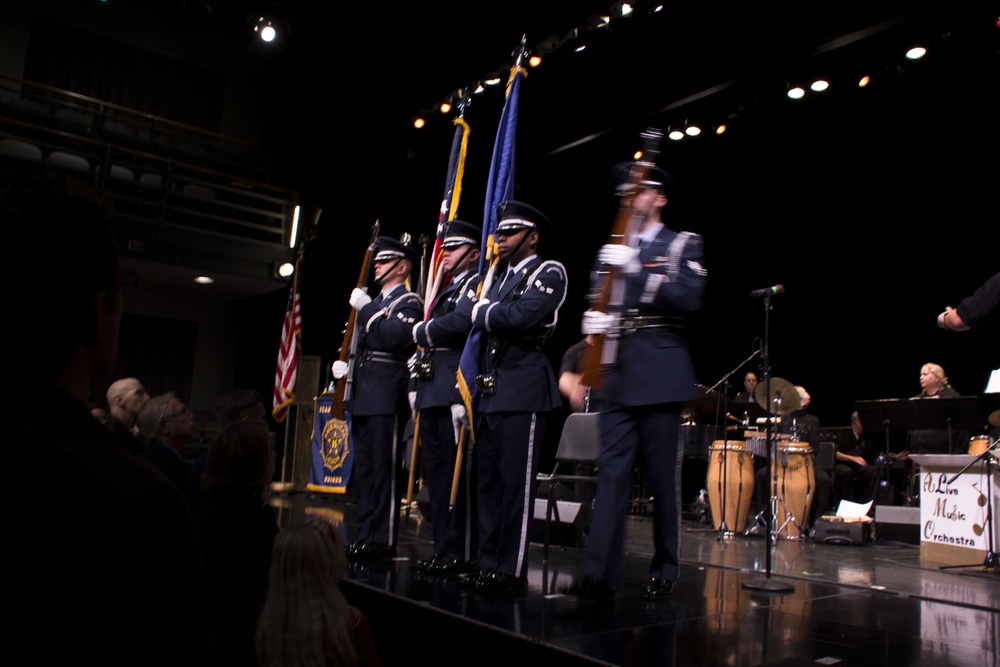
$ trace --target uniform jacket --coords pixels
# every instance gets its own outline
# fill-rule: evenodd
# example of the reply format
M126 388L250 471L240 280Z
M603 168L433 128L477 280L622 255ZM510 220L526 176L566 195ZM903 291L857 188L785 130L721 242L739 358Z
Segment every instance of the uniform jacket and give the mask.
M605 388L600 397L619 405L636 406L692 400L698 396L697 381L683 328L683 317L701 308L707 277L703 264L703 243L701 237L695 234L674 232L664 226L650 243L640 251L641 272L631 275L619 274L625 285L622 316L635 315L640 317L667 316L672 325L668 327L623 330L619 338L617 360L607 371Z
M417 375L414 387L417 393L414 408L444 407L460 401L456 387L456 375L462 351L466 343L471 326L471 315L479 273L471 272L457 282L452 282L440 292L433 306L429 319L417 326L415 336L417 344L422 350L419 358L432 364L432 376L428 379Z
M422 302L419 296L397 285L383 301L376 299L359 310L356 320L360 337L357 355L354 361L353 381L350 408L352 416L395 415L405 403L409 373L406 362L416 349L412 337L412 326L422 318Z
M487 337L480 368L483 374L493 373L496 381L496 393L492 395L481 394L478 411L482 413L511 411L528 412L548 412L562 404L555 375L541 346L557 324L558 311L565 299L567 288L566 270L561 263L535 257L511 280L499 287L499 278L490 292L490 302L477 310L473 327L484 331Z

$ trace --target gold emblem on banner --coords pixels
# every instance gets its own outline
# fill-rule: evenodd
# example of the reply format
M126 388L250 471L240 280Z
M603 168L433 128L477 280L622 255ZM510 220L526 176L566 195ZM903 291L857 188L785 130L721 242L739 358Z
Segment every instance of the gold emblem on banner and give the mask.
M322 456L326 467L331 470L341 467L349 451L348 446L348 426L346 420L331 418L324 425L322 437Z

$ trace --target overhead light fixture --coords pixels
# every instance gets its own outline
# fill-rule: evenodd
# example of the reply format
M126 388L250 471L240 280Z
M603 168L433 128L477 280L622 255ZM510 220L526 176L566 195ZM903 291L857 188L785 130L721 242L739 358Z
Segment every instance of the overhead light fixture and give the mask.
M541 56L534 55L529 58L529 65L532 67L537 67L541 64L542 60Z
M298 228L300 212L300 205L296 205L293 210L293 214L291 230L289 238L289 248L294 249L297 242Z
M805 90L802 88L797 86L792 88L787 91L787 96L791 99L797 100L803 98L805 94Z
M441 113L445 113L445 114L451 111L451 104L447 102L444 102L440 104L439 109Z
M214 283L215 279L209 276L202 275L194 278L194 282L198 284L208 285Z
M870 82L870 76L866 75L860 78L857 85L862 88L867 86Z
M678 141L684 138L685 134L680 130L673 130L669 132L668 136L671 140Z
M727 126L724 124L720 124L720 125L716 127L715 132L716 135L720 135L724 134L727 130Z
M413 126L417 129L420 129L424 127L425 123L425 119L421 117L416 117L413 122Z
M685 134L692 137L700 135L701 131L699 127L695 125L690 125L685 130Z
M294 272L295 268L291 262L283 262L276 266L275 272L277 276L284 279L285 278L291 277Z
M254 30L264 42L272 42L276 37L276 31L271 21L266 19L265 17L260 17L257 23L254 27Z
M906 58L913 60L921 58L925 56L927 52L926 48L922 47L914 47L906 52Z
M829 88L829 82L825 80L820 79L815 81L810 85L810 89L815 92L823 92Z

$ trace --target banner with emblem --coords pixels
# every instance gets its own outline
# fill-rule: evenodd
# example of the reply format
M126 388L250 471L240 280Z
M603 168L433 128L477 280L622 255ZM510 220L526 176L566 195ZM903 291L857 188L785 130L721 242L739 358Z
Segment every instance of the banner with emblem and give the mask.
M345 494L350 484L354 458L353 439L350 434L350 412L346 412L344 420L334 416L333 406L335 399L334 392L325 392L315 399L315 414L311 444L311 464L309 482L306 487L308 491Z

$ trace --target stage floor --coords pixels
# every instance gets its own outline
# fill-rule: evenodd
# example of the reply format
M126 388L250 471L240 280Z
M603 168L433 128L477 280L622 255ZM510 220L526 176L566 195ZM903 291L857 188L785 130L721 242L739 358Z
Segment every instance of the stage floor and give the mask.
M686 520L682 537L682 571L675 599L650 604L640 597L651 553L651 524L648 515L627 515L625 571L613 610L577 609L576 598L566 593L582 566L584 552L578 547L553 546L545 563L540 542L531 544L528 591L508 596L481 596L460 587L454 578L425 577L411 568L412 561L432 555L431 527L415 502L402 523L397 559L382 566L352 567L343 585L350 601L367 612L386 666L427 662L434 665L510 665L514 661L542 661L547 665L751 665L935 665L1000 667L1000 575L985 568L985 558L966 566L941 570L940 564L921 560L919 545L881 540L859 547L777 539L771 548L764 537L722 534L696 520ZM339 524L346 540L353 539L354 504L335 495L288 493L271 500L283 525L317 513Z

